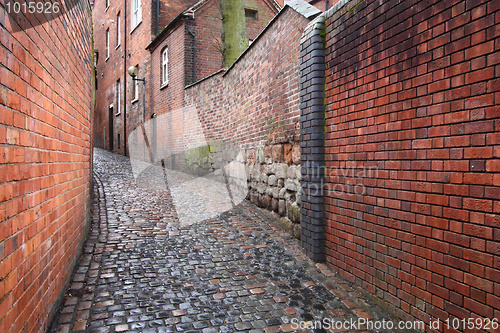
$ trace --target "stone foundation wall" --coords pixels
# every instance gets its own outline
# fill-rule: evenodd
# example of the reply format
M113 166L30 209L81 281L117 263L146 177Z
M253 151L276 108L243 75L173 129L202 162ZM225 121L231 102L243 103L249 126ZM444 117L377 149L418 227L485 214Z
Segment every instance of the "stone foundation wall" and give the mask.
M300 156L300 142L291 142L289 143L261 146L251 149L246 150L247 177L249 189L248 198L254 203L260 207L271 210L279 214L283 218L280 222L281 226L300 239L300 181L301 177Z
M207 178L221 182L227 182L228 185L237 186L238 191L246 191L246 198L260 207L273 211L281 217L280 225L296 237L300 239L300 196L301 188L300 141L293 141L282 143L261 145L251 149L241 149L237 146L219 141L212 141L205 145L190 149L170 156L163 159L163 163L167 168L198 176ZM241 170L242 166L247 173L242 176L237 170Z

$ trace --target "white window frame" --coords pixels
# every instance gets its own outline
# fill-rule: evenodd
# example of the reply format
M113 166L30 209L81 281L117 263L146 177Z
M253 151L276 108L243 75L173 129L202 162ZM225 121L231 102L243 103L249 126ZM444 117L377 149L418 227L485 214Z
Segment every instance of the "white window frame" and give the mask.
M109 36L110 38L109 27L106 31L106 60L109 59L110 55L110 40Z
M131 15L132 19L131 22L132 28L132 32L142 21L142 0L130 0L131 2Z
M121 85L121 81L119 78L116 82L116 92L117 102L116 100L117 106L117 113L114 115L117 116L121 114L121 89L122 89Z
M117 15L117 26L116 30L117 36L117 42L116 47L119 47L121 44L121 15L120 11Z
M168 85L169 77L168 67L169 63L168 52L168 47L165 47L163 51L162 50L162 54L161 59L162 57L161 70L162 80L161 87Z
M135 81L133 78L133 89L134 99L130 102L133 103L134 103L138 101L139 97L139 82L136 78Z

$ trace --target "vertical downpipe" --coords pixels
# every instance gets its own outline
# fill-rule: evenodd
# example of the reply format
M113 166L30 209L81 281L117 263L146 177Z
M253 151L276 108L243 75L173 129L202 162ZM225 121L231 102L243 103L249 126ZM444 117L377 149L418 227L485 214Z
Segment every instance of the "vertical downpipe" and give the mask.
M127 156L127 102L126 104L127 98L127 53L127 19L128 15L127 8L127 4L128 0L124 0L124 30L123 28L124 35L124 42L123 65L123 84L124 88L123 97L123 114L124 118L123 122L124 126L124 155Z

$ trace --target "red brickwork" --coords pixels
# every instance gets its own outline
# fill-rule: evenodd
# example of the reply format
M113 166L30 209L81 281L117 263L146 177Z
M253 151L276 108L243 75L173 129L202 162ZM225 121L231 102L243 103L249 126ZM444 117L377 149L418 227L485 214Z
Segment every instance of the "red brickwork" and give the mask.
M287 7L252 46L229 71L216 75L187 88L185 94L185 105L195 107L204 128L205 136L211 140L222 140L226 142L237 143L243 147L250 148L261 144L283 142L298 138L299 104L299 63L300 37L305 26L310 21L289 7Z
M132 25L131 2L109 0L107 9L105 0L96 0L93 11L95 40L95 47L99 52L99 61L97 65L98 88L96 94L95 146L125 154L125 140L131 139L140 144L135 138L134 129L142 132L141 124L149 121L153 113L160 114L173 109L178 110L183 102L183 87L216 72L222 67L222 55L219 47L222 28L218 1L208 0L195 7L195 19L189 16L179 17L182 12L194 5L196 1L170 1L160 0L160 26L156 30L156 1L142 0L142 22L133 30ZM247 18L247 27L249 38L254 39L278 11L272 0L245 0L245 7L259 11L257 19ZM171 78L169 84L160 90L161 82L160 62L162 49L169 45L169 74ZM135 100L132 79L124 72L128 67L139 65L139 78L147 78L146 83L139 82L139 99ZM118 12L121 19L121 44L117 46L117 34ZM156 32L162 33L151 48L151 52L145 49L155 37ZM109 31L109 59L106 49L106 31ZM120 79L121 88L120 97L117 92L117 83ZM162 31L169 24L168 31ZM153 72L151 66L156 66ZM126 121L126 131L124 127Z
M327 261L344 277L354 282L403 311L407 316L423 320L474 317L500 318L500 88L500 2L496 1L364 1L351 11L352 3L327 16L326 39L326 129L326 231Z
M155 28L153 24L157 20L152 14L156 2L151 0L142 0L142 21L136 26L132 27L131 1L118 1L108 0L109 5L106 9L106 0L95 0L93 8L93 13L95 48L99 53L99 58L96 68L97 85L96 96L96 109L94 126L96 146L121 153L125 153L125 139L144 119L144 109L149 110L150 96L147 90L147 85L142 82L138 82L139 98L135 100L134 89L134 80L124 71L131 66L138 66L139 72L138 78L150 78L150 52L145 49L152 39ZM106 41L106 33L109 29L109 58L108 55ZM117 43L117 32L121 31L120 44ZM117 93L118 79L121 87L120 94ZM110 140L110 121L112 129L112 144ZM120 14L120 30L118 30L118 14ZM127 130L124 130L126 116Z
M148 111L145 129L157 159L166 158L172 153L182 152L200 141L205 141L200 136L207 135L206 139L213 139L211 132L203 133L201 124L206 122L205 117L211 117L216 114L205 108L198 110L198 105L185 101L185 95L189 91L197 88L184 88L195 80L199 80L218 72L222 67L222 54L219 48L222 31L221 16L218 1L208 0L194 7L194 17L190 15L179 16L150 46L152 70L149 75L148 88L151 95L151 107ZM254 40L274 16L277 11L277 7L271 6L272 2L265 0L247 0L244 7L258 10L258 19L247 18L247 35ZM202 83L205 87L206 82L215 86L210 88L209 98L218 99L223 99L222 95L224 87L218 84L218 79L214 77ZM134 154L142 155L140 151L144 145L142 129L138 129L136 134L132 132L133 143L129 143ZM162 52L168 47L168 85L162 85ZM231 100L236 92L228 92L227 99ZM150 119L153 113L158 116L155 121ZM276 53L274 61L278 61L280 53ZM204 92L201 96L206 99L208 95ZM218 125L207 123L210 128ZM245 88L239 86L240 92ZM155 133L153 126L157 128Z
M89 220L90 205L92 82L92 37L90 4L86 1L79 1L75 8L61 18L23 30L16 28L17 23L5 12L4 1L0 6L0 232L0 332L45 332L49 323L50 313L64 289L81 246Z

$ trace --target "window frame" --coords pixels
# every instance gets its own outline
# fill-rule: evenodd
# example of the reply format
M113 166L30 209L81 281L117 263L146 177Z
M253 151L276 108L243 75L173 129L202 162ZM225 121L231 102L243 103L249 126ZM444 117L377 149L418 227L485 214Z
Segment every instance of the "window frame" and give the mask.
M116 20L117 18L116 35L116 48L118 48L121 44L121 12L118 12L117 16Z
M106 31L106 57L105 61L107 61L109 59L110 55L110 35L109 28L107 28Z
M161 83L160 88L162 88L168 85L169 81L169 63L168 46L167 46L162 50L161 55Z
M118 78L116 82L116 96L117 102L116 100L117 108L117 112L115 115L115 116L119 116L121 113L121 89L122 91L121 82L121 78Z
M258 10L250 8L244 8L245 14L245 18L248 19L258 20L259 19Z
M131 102L132 104L136 103L139 99L139 80L132 78L131 78L133 82L132 86L133 90L132 92L134 97L132 101ZM138 68L138 65L134 66L137 68Z
M131 2L131 24L132 28L131 33L142 21L142 0L130 0Z

